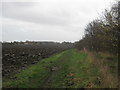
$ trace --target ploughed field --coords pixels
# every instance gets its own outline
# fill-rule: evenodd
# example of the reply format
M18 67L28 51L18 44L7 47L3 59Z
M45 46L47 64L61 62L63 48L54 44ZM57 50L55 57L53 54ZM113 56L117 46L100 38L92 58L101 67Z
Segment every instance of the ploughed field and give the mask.
M58 43L48 42L40 42L38 43L21 43L23 44L19 43L3 43L2 46L2 72L3 78L9 78L16 73L19 72L24 69L28 66L32 64L34 64L41 60L41 59L46 58L54 54L68 49L73 48L73 44L69 43L61 43L63 44Z

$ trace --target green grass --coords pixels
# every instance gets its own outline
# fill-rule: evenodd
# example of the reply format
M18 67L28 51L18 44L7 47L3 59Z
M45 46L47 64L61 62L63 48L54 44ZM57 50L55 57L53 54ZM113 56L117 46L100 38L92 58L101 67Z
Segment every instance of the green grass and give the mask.
M3 87L8 88L6 87L25 88L43 88L41 87L48 88L80 88L91 87L98 88L101 86L98 79L99 75L98 68L95 68L95 67L89 59L88 54L82 51L80 52L74 49L71 49L58 54L52 56L46 59L44 59L36 64L34 65L32 65L27 68L14 76L12 76L16 79L7 79L3 80ZM59 69L51 71L51 67L52 69L53 67L57 67Z

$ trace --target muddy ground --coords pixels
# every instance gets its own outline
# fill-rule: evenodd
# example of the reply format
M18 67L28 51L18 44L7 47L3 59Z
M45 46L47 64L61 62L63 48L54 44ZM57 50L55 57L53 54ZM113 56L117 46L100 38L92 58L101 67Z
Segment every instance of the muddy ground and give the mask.
M28 66L36 63L44 58L46 58L56 53L58 53L65 50L72 48L73 48L73 44L63 43L62 44L58 43L52 43L46 42L48 43L26 43L28 44L22 43L23 44L17 43L18 44L12 43L3 43L2 46L2 74L3 78L10 78L11 75L16 73L24 69Z

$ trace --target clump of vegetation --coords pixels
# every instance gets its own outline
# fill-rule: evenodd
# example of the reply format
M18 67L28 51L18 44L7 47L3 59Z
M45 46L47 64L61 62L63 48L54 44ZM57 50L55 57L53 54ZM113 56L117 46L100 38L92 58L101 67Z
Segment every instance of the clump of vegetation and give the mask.
M103 14L102 18L98 19L95 20L91 22L86 26L85 30L85 34L83 38L83 39L76 43L76 48L80 49L80 50L84 48L88 49L89 50L98 52L100 51L104 52L108 52L112 53L116 55L118 54L118 46L119 38L118 38L120 35L120 31L119 27L120 28L118 20L120 19L119 14L119 6L120 8L119 4L120 2L118 2L114 4L113 5L110 10L105 10L104 14Z
M102 83L105 83L100 87L110 87L108 88L118 87L118 68L118 61L119 49L119 45L120 29L119 22L118 20L120 19L119 12L120 7L120 3L118 0L117 2L113 4L110 10L105 10L104 14L103 14L102 18L94 20L87 25L85 29L85 34L83 38L78 42L76 42L76 48L79 50L83 50L88 52L89 50L89 57L95 66L95 67L99 68L100 76L101 80L102 78Z

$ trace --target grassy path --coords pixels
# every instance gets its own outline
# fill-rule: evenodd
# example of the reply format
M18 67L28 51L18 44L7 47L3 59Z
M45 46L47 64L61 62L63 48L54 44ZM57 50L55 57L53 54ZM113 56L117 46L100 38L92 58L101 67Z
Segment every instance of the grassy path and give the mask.
M98 88L96 87L101 87L101 84L99 79L100 77L100 73L97 67L96 69L94 65L92 62L89 57L87 53L82 51L80 52L76 50L72 49L73 50L68 50L63 52L59 54L54 55L37 63L38 64L33 65L17 74L14 77L13 75L13 79L9 80L8 79L4 80L3 81L3 87L9 87L26 88L80 88L91 87Z

